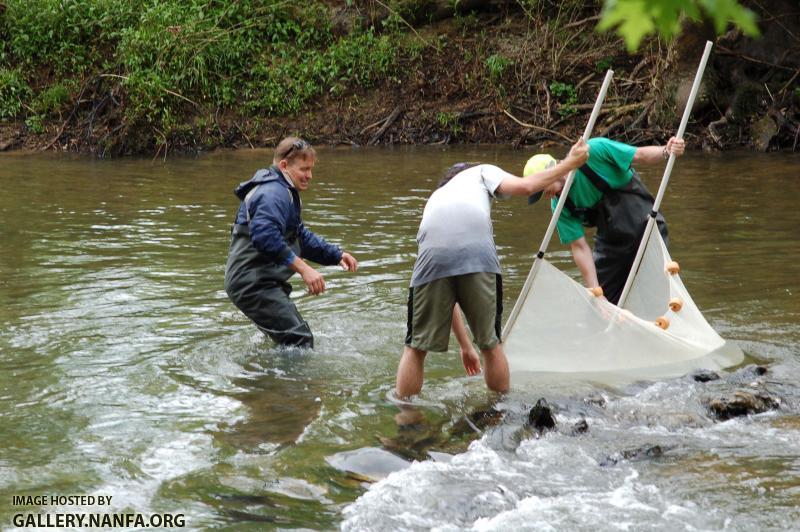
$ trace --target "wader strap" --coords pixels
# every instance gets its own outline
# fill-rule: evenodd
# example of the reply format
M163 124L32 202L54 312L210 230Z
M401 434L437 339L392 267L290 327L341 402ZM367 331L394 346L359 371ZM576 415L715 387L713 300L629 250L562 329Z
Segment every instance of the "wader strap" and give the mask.
M596 212L597 206L586 208L577 207L571 199L572 198L567 197L564 204L564 207L572 216L581 221L582 225L589 227L594 227L595 225ZM556 196L560 198L560 194Z
M250 232L248 225L237 224L233 224L231 228L231 232L232 236L248 236L249 238Z
M584 226L591 227L596 226L597 204L591 207L580 208L575 205L571 198L567 197L564 206L573 216L581 221ZM612 189L608 183L587 164L583 164L579 169L587 178L592 184L596 188L604 195Z
M251 216L249 210L249 201L260 185L257 185L251 189L248 193L243 200L245 204L246 216L247 223L249 224L251 220Z
M571 199L571 198L567 197L565 201L565 205L564 206L573 216L577 218L581 218L581 213L587 209L582 209L577 207ZM556 196L560 198L560 194Z
M605 193L612 189L606 180L605 180L591 168L588 164L585 164L579 168L579 169L600 192L605 194Z

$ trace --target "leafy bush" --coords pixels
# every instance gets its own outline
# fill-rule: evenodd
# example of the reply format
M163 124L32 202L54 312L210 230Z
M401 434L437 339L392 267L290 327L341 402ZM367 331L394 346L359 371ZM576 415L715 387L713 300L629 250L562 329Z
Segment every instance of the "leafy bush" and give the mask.
M288 49L283 50L269 63L257 64L253 72L253 79L247 88L247 94L253 97L248 104L252 111L264 110L278 114L297 111L312 98L325 92L340 93L346 86L367 87L391 70L397 60L397 51L389 36L376 36L370 31L365 33L343 38L323 51L311 51Z
M120 29L130 24L145 2L141 0L6 0L6 32L8 36L7 50L21 63L28 66L49 65L59 74L75 75L83 73L92 66L100 64L116 39Z
M15 117L23 109L23 101L29 98L32 91L22 76L19 69L11 70L0 68L0 119L11 118Z
M575 87L571 84L553 81L550 85L550 90L553 95L559 102L559 107L558 112L561 117L567 117L572 115L578 111L574 106L577 104L577 93Z
M44 116L56 115L61 112L63 108L71 99L75 83L68 81L58 82L42 90L36 97L33 102L33 110L38 113Z
M37 115L32 115L26 119L25 123L29 130L30 131L35 134L40 134L44 132L44 127L41 116Z

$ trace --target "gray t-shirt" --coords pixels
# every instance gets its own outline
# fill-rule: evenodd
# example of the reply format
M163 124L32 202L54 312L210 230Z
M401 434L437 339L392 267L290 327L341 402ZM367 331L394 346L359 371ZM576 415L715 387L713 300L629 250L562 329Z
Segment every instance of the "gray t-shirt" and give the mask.
M494 165L482 164L465 170L456 175L445 185L434 192L426 204L417 237L419 248L410 285L416 287L441 278L478 272L501 273L493 236L491 217L491 200L496 197L495 191L505 177L514 177Z

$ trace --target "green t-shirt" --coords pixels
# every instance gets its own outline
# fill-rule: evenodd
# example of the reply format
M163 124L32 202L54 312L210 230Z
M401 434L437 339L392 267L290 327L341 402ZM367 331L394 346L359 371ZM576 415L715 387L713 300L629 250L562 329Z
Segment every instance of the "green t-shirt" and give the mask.
M623 188L629 183L633 175L631 164L637 147L604 138L593 138L588 141L590 148L588 165L614 189ZM578 208L588 208L593 206L602 198L602 194L580 170L577 170L569 194L570 199ZM557 223L559 238L562 244L570 243L584 236L584 229L580 219L572 215L565 206ZM553 198L551 202L551 210L555 210L557 203L557 198Z

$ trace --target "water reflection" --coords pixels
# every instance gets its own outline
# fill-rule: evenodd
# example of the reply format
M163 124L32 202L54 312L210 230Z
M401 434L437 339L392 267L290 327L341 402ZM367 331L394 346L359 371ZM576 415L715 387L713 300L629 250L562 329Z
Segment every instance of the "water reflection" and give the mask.
M233 379L231 384L239 390L229 396L238 401L246 408L246 412L240 420L231 424L222 424L217 435L229 446L251 452L273 452L284 446L299 443L308 425L318 417L321 406L322 384L311 379L254 373L247 376Z

